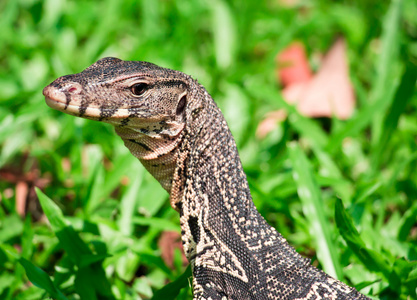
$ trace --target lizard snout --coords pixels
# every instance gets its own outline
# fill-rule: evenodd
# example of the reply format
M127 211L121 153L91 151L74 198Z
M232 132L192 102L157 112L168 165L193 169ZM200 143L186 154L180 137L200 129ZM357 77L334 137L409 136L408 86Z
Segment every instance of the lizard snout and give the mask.
M58 102L65 103L66 101L66 96L64 92L63 92L58 88L57 87L50 84L43 89L43 95L45 96L47 104L50 105L51 102Z
M57 109L63 111L69 109L69 112L79 113L78 106L79 99L78 95L82 94L83 89L80 83L74 82L70 82L62 83L57 80L46 86L43 90L43 95L45 96L46 102L51 108ZM75 107L68 108L70 105Z

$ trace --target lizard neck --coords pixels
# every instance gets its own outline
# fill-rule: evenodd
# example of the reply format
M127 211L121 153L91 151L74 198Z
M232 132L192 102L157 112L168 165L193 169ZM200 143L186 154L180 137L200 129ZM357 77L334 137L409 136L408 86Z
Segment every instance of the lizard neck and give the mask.
M228 286L238 282L244 292L248 294L250 289L262 282L266 284L266 270L269 265L264 262L266 255L270 255L268 262L273 266L279 260L277 248L284 249L288 248L289 264L299 259L300 265L307 265L305 261L289 246L278 232L267 224L255 208L250 193L246 177L239 158L235 142L223 117L217 106L212 102L206 109L211 121L206 123L199 133L192 146L186 162L185 183L184 195L181 202L180 215L184 251L192 266L194 277L193 287L195 296L207 289L207 285L218 285L217 290L226 290Z
M119 126L115 127L115 131L122 139L125 145L135 157L137 157L143 165L160 183L163 188L170 194L173 181L173 174L177 164L178 150L182 140L182 131L185 125L174 121L160 120L151 120L147 122L141 122L139 127L134 125L126 126Z

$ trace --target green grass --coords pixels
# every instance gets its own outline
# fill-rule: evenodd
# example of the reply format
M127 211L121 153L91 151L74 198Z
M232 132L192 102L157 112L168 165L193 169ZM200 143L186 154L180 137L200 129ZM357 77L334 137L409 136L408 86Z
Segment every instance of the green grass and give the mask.
M191 299L189 284L190 270L182 264L180 251L174 252L174 268L168 267L162 259L158 239L164 230L179 231L179 218L168 202L168 195L128 151L109 125L75 118L52 110L44 102L41 89L58 76L81 71L102 56L115 56L128 60L144 60L189 73L205 86L222 109L236 139L255 203L261 213L300 253L311 258L314 264L368 295L379 299L417 299L417 92L417 2L413 0L371 1L300 1L295 8L280 7L277 1L204 1L200 0L132 1L5 0L0 6L0 299L176 299ZM317 53L326 51L338 36L344 36L347 42L350 73L357 97L358 106L353 117L347 121L304 118L283 101L275 76L275 55L295 39L304 43L312 66L316 68ZM265 112L285 107L289 117L263 140L255 138L255 130ZM20 216L15 208L16 197L22 193L22 187L28 187L26 216Z

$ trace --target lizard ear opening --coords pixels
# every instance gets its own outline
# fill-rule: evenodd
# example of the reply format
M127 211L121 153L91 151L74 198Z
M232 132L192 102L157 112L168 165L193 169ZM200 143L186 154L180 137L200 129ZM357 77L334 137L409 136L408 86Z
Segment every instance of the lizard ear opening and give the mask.
M176 115L178 116L182 115L185 109L186 105L186 94L184 94L179 101L177 107L176 111Z

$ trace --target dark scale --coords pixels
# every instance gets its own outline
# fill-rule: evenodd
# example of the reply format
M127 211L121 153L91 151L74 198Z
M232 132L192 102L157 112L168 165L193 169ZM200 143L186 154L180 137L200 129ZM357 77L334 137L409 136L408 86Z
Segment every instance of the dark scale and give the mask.
M121 121L121 126L125 126L129 123L130 119L128 118L126 118Z
M230 300L263 299L370 299L311 265L309 260L298 254L275 229L268 225L254 206L233 138L220 110L205 89L188 75L180 72L163 68L147 62L123 61L116 58L103 58L82 72L74 75L59 78L43 90L49 106L69 114L110 123L114 126L121 138L130 142L125 144L141 161L145 166L159 165L148 169L152 174L170 194L171 205L180 213L182 240L185 252L192 265L194 299ZM146 92L133 89L137 96L131 93L133 84L146 84ZM138 145L146 151L138 151Z
M140 132L145 134L149 133L149 130L145 128L140 128Z
M188 220L188 224L191 231L192 236L195 243L198 244L199 240L200 240L200 236L198 222L198 218L193 216L190 216Z
M152 151L152 149L150 147L143 143L137 141L133 139L129 139L128 141L129 141L140 146L145 150L148 151Z

